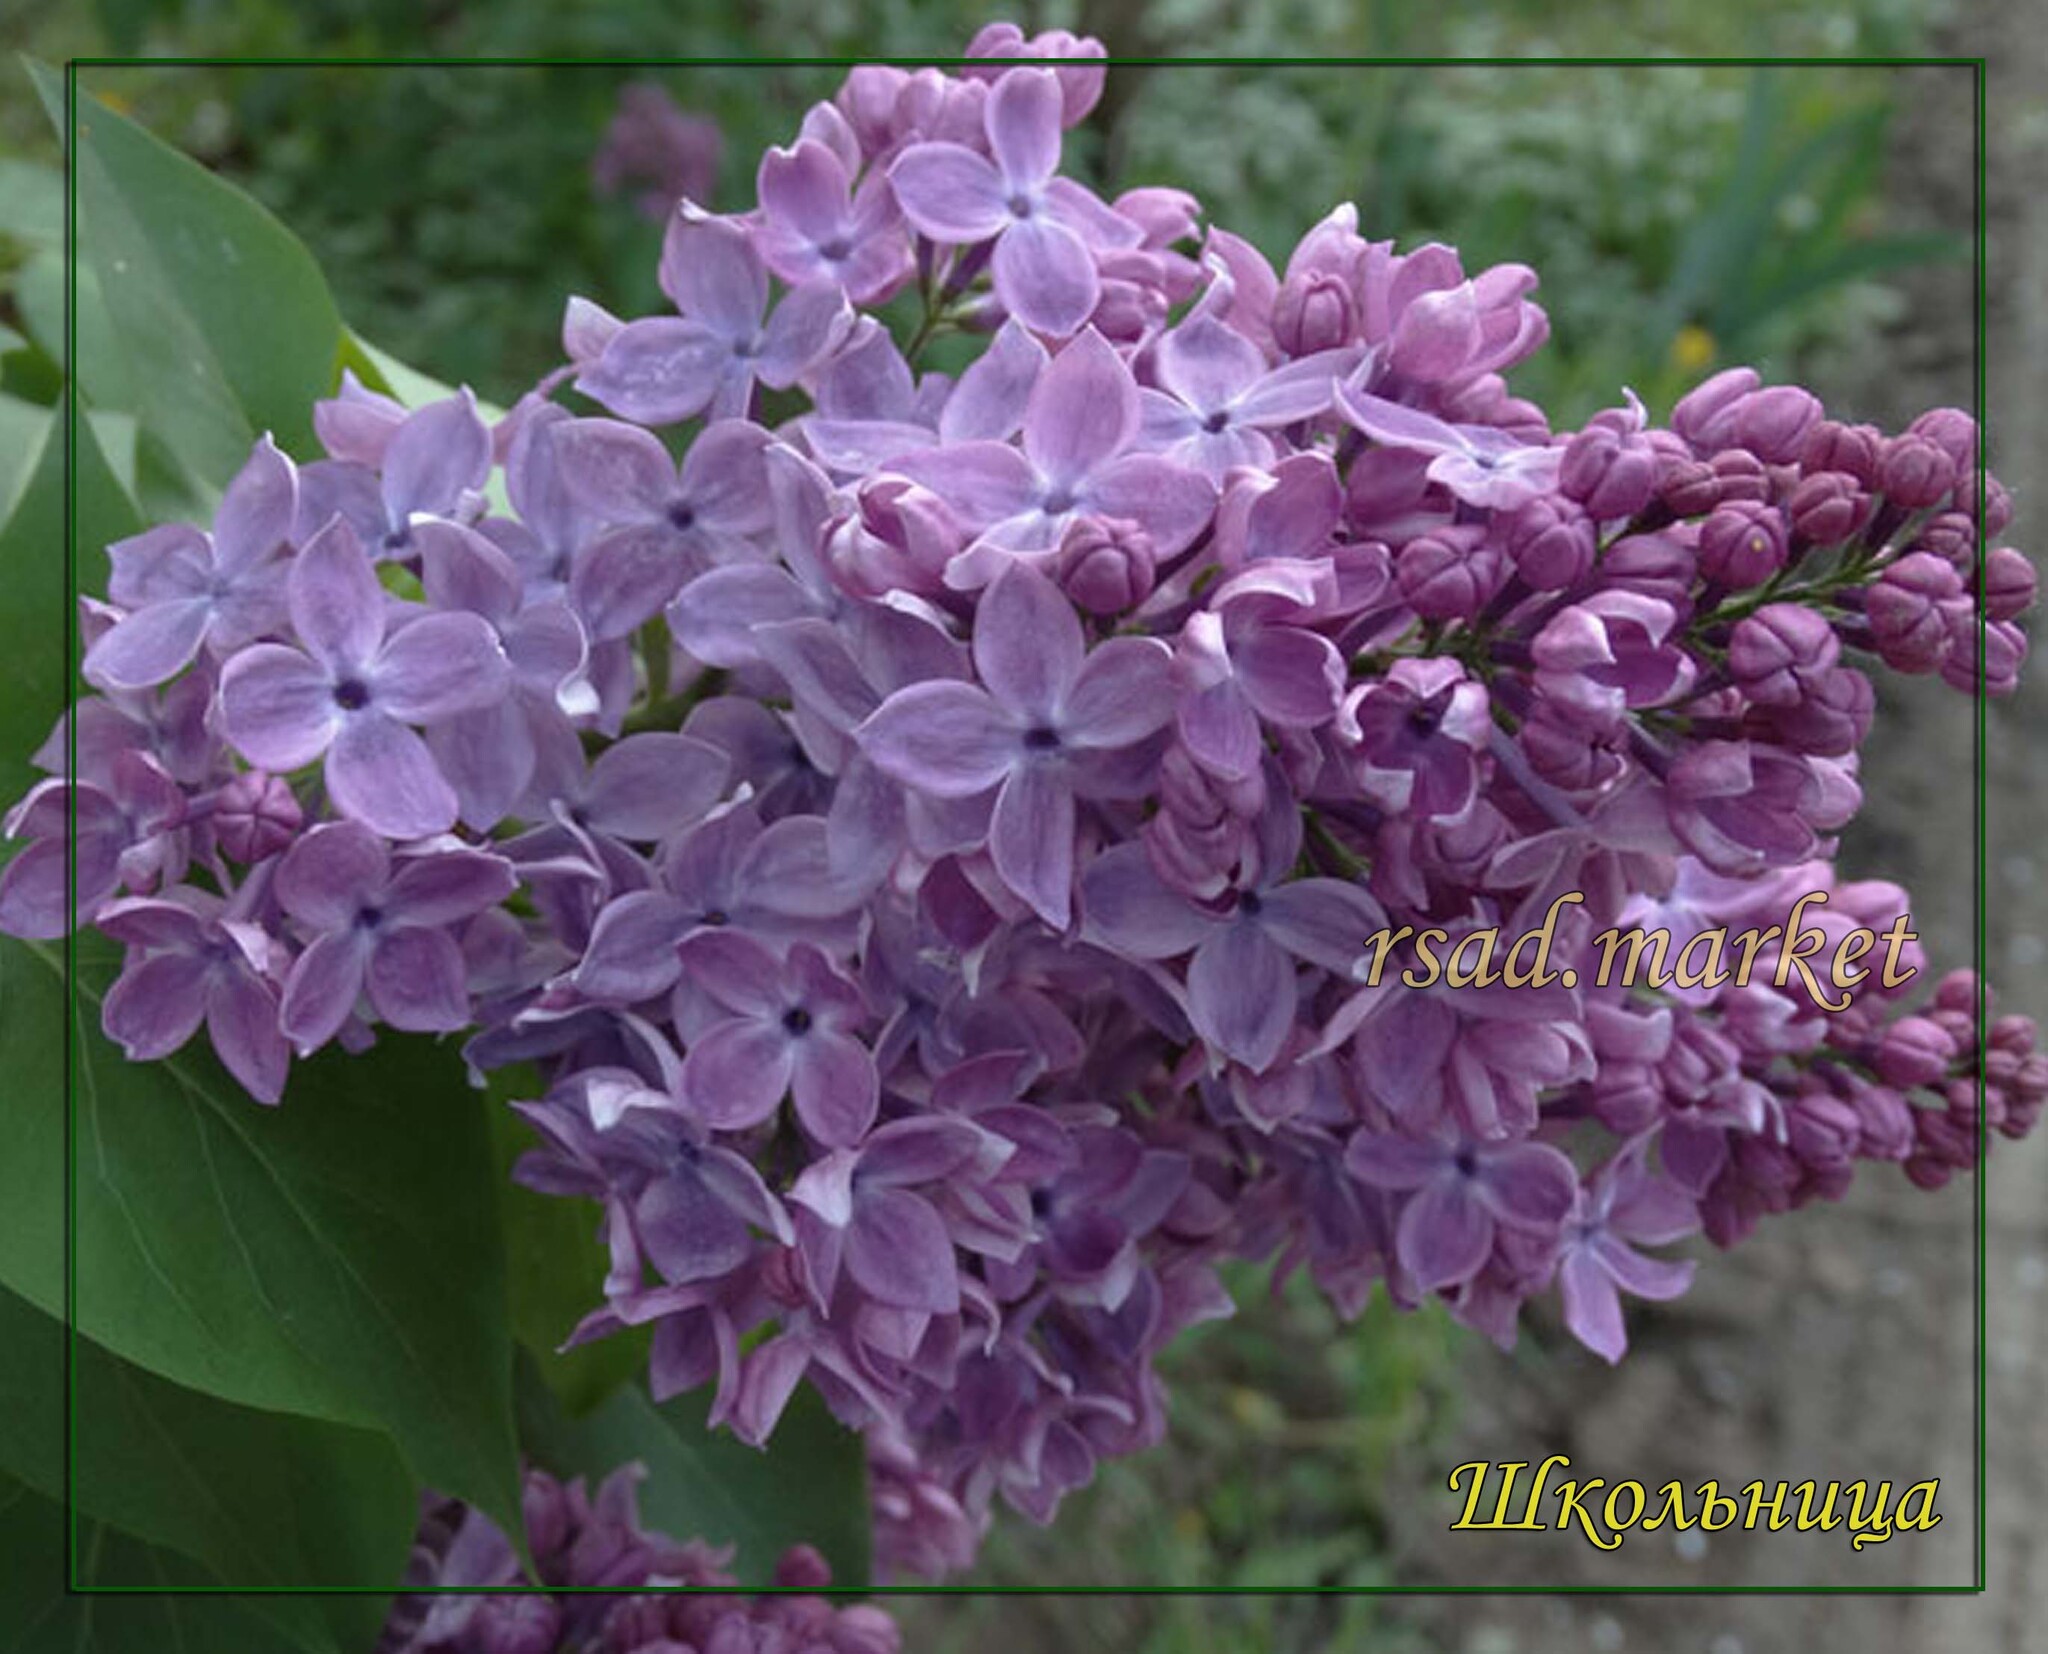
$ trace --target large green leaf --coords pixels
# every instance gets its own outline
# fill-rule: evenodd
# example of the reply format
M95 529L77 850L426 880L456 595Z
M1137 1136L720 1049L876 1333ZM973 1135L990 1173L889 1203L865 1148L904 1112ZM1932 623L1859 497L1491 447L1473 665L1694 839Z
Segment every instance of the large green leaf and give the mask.
M313 1599L281 1596L69 1594L63 1507L5 1475L0 1477L0 1647L12 1654L172 1654L361 1654L368 1641L337 1642ZM79 1584L88 1588L145 1581L158 1592L188 1587L219 1589L220 1582L183 1555L120 1534L95 1520L81 1523Z
M868 1495L861 1437L837 1424L813 1390L799 1389L764 1452L705 1426L706 1401L694 1394L657 1406L637 1385L621 1389L581 1419L566 1416L532 1366L521 1363L519 1405L524 1446L534 1461L560 1477L583 1475L595 1482L623 1464L640 1462L649 1473L639 1492L644 1525L680 1541L695 1538L738 1547L733 1569L743 1585L766 1585L783 1550L796 1543L812 1543L826 1558L839 1585L866 1586L870 1572Z
M72 1217L73 1298L79 1331L124 1358L184 1385L239 1403L388 1431L418 1476L512 1524L518 1495L504 1273L482 1100L467 1087L455 1055L423 1041L387 1037L361 1056L332 1051L298 1066L281 1106L266 1109L244 1095L200 1041L159 1064L129 1064L98 1033L98 1007L118 963L110 946L83 938L70 1008L55 953L36 945L0 944L0 1069L10 1077L0 1111L11 1149L0 1163L0 1281L54 1315L47 1255L64 1184L63 1024L73 1014L76 1173Z
M74 163L82 251L94 272L133 390L135 413L171 446L194 476L218 489L236 472L255 434L268 429L288 451L312 452L311 403L331 388L344 330L320 267L298 240L255 201L103 104L79 93L75 133L65 131L63 77L39 63L30 70ZM90 388L94 370L82 363L78 378Z
M417 1515L413 1480L387 1439L363 1430L241 1408L165 1382L77 1338L73 1341L76 1444L71 1493L79 1517L191 1559L214 1584L268 1588L358 1587L398 1582ZM63 1499L65 1336L62 1326L10 1292L0 1295L0 1471L50 1499ZM377 1596L336 1596L324 1614L291 1615L305 1648L359 1650L373 1641L386 1604ZM145 1588L159 1583L154 1572L123 1576L104 1558L97 1578L101 1584Z

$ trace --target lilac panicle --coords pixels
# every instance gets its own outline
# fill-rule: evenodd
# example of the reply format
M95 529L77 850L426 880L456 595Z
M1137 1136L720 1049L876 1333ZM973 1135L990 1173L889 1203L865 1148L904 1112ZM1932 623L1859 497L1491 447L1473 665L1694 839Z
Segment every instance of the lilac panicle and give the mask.
M1905 891L1835 872L1884 667L2003 695L2018 681L2035 582L1967 415L1939 408L1896 434L1830 417L1810 393L1737 367L1705 381L1658 423L1633 395L1567 431L1502 378L1547 338L1532 270L1366 237L1353 207L1333 209L1277 265L1166 186L1100 197L1060 172L1068 134L1103 93L1100 43L991 23L961 73L863 66L758 165L747 210L721 216L681 187L657 271L672 313L628 319L571 299L561 367L492 423L467 391L412 409L351 377L315 413L325 458L257 445L209 527L162 525L113 547L109 592L80 601L88 691L32 757L41 777L6 814L0 929L42 942L92 924L124 950L102 1022L137 1061L207 1040L251 1097L288 1107L293 1055L407 1033L460 1034L472 1078L531 1064L522 1183L590 1206L610 1262L574 1343L647 1326L653 1393L704 1390L714 1425L765 1443L802 1385L866 1439L882 1570L935 1576L967 1566L999 1505L1043 1521L1106 1460L1162 1439L1161 1349L1228 1305L1217 1266L1236 1257L1304 1271L1342 1311L1431 1301L1505 1345L1538 1295L1597 1358L1621 1359L1636 1306L1683 1293L1702 1260L1667 1250L1691 1235L1722 1248L1885 1160L1928 1189L1975 1165L1980 1132L2025 1136L2048 1103L2048 1059L2021 1015L1977 1026L1975 978L1861 982L1847 1009L1823 1007L1764 950L1748 983L1593 986L1603 926L1663 926L1677 948L1725 927L1780 924L1809 890L1829 937L1908 913ZM886 1621L857 1608L485 1595L409 1603L388 1649L893 1648ZM628 1478L586 1491L536 1478L527 1521L546 1584L723 1579L716 1555L639 1532ZM1460 959L1557 914L1549 962L1586 985L1405 984L1418 930L1442 930ZM513 1548L474 1513L433 1505L415 1583L511 1584ZM600 170L677 189L686 132L642 100ZM957 374L932 371L923 346L951 332L975 346Z

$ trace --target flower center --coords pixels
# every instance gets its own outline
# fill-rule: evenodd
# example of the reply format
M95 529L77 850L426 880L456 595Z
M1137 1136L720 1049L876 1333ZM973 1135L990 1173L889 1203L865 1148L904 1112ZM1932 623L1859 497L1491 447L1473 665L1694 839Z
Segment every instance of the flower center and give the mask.
M1009 212L1018 219L1029 219L1035 211L1035 205L1030 196L1022 191L1012 195L1006 204Z
M782 1019L782 1024L786 1032L794 1037L800 1037L809 1031L813 1024L813 1020L807 1008L797 1006L786 1011Z
M1469 1179L1477 1176L1479 1168L1476 1151L1468 1145L1457 1150L1453 1160L1454 1169L1461 1177Z
M1203 428L1207 433L1214 434L1220 433L1227 428L1231 420L1228 409L1218 409L1209 413L1203 422Z
M850 255L851 245L847 238L842 236L833 238L820 245L818 249L820 256L827 261L836 262L845 260Z
M333 699L336 705L347 711L361 710L369 704L370 696L368 686L360 680L351 678L342 680L333 687Z
M1023 743L1027 750L1044 752L1059 749L1061 742L1057 730L1050 726L1041 724L1028 729L1024 734Z
M671 503L666 509L665 516L668 523L679 532L688 532L693 529L695 521L694 507L686 500L678 500Z

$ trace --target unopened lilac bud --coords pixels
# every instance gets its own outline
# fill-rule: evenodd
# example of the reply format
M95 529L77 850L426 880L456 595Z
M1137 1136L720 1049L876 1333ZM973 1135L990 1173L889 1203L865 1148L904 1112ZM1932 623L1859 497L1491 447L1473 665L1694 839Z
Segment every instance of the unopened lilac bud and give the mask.
M252 865L285 850L297 835L303 822L303 811L292 789L283 779L254 768L231 777L216 793L212 818L214 832L222 850L233 860Z
M1911 1154L1914 1143L1914 1110L1901 1093L1888 1085L1863 1084L1856 1087L1852 1095L1859 1121L1859 1153L1866 1158L1896 1162L1904 1160Z
M1986 475L1981 514L1982 535L1987 539L2000 535L2010 525L2012 514L2010 495L1995 477ZM1960 472L1954 491L1954 507L1975 525L1978 521L1977 480L1975 470L1971 468Z
M1839 656L1839 641L1828 621L1813 609L1794 603L1773 603L1736 623L1728 645L1727 667L1731 677L1753 701L1765 705L1789 705L1796 702L1814 680L1834 666Z
M1700 573L1727 588L1743 589L1761 585L1784 566L1788 545L1783 516L1774 508L1757 501L1733 501L1716 509L1700 527L1698 554Z
M1443 415L1455 423L1485 425L1504 432L1527 444L1547 447L1552 435L1545 411L1534 402L1509 395L1501 374L1488 372L1466 380L1442 398Z
M1855 478L1845 473L1823 472L1806 477L1793 492L1787 506L1794 534L1805 543L1826 546L1840 545L1861 531L1872 517L1875 499L1861 488Z
M1967 578L1974 567L1977 544L1973 522L1969 516L1956 510L1938 514L1922 527L1912 549L1925 551L1942 558Z
M1976 420L1968 412L1952 407L1928 410L1915 418L1908 427L1908 434L1927 440L1947 455L1959 473L1973 467L1978 433Z
M1357 315L1349 290L1337 276L1325 272L1311 271L1290 276L1281 284L1274 302L1272 325L1276 343L1289 357L1300 357L1344 345L1353 339Z
M1975 619L1957 621L1951 633L1951 649L1941 669L1943 682L1965 694L1975 694L1980 684L1986 696L2001 697L2012 694L2018 686L2019 673L2027 652L2026 635L2011 621L1986 620L1980 629Z
M1954 567L1930 552L1913 552L1886 566L1865 594L1865 611L1874 644L1887 665L1907 674L1937 671L1947 654L1956 617L1970 613L1970 602Z
M1936 985L1931 1001L1933 1007L1941 1011L1960 1014L1972 1020L1976 1015L1979 992L1978 977L1970 968L1958 968L1945 973ZM1966 1021L1964 1039L1975 1037L1966 1030L1974 1028L1974 1021ZM1988 993L1984 996L1988 1004L1990 997Z
M1483 531L1474 525L1446 526L1407 543L1399 553L1394 568L1403 599L1425 620L1470 619L1500 586L1501 562L1497 549L1483 539Z
M1956 465L1949 455L1930 439L1908 433L1885 444L1876 486L1890 503L1912 510L1921 510L1945 500L1952 490L1956 479Z
M1058 564L1062 588L1077 605L1092 614L1106 617L1125 613L1148 597L1154 588L1155 556L1151 536L1137 523L1127 519L1082 517L1071 524L1062 540Z
M1769 464L1787 464L1797 460L1809 432L1822 416L1822 404L1811 393L1798 386L1780 385L1756 391L1733 404L1730 410L1733 443Z
M1729 449L1715 455L1709 462L1716 489L1715 504L1724 504L1739 500L1762 501L1771 498L1771 480L1762 461L1743 449Z
M1691 543L1691 530L1686 524L1659 532L1625 536L1610 546L1600 560L1599 569L1604 585L1653 597L1670 605L1682 622L1691 612L1691 593L1696 574L1696 556Z
M1814 1090L1796 1096L1785 1113L1789 1146L1802 1162L1817 1172L1838 1168L1854 1156L1860 1135L1860 1120L1854 1105L1830 1092Z
M1829 471L1843 472L1854 477L1867 488L1876 485L1879 460L1884 441L1883 434L1877 427L1866 424L1848 424L1823 418L1808 431L1801 448L1798 464L1802 472L1809 475Z
M1532 714L1524 720L1518 737L1534 771L1544 780L1569 792L1590 792L1607 784L1624 769L1625 760L1605 736L1596 735L1582 714L1573 708L1562 707L1553 712L1547 702L1539 702Z
M572 1534L573 1518L566 1488L553 1477L539 1472L530 1472L525 1476L522 1488L522 1514L529 1545L536 1557L551 1557L568 1543Z
M1725 447L1733 429L1731 410L1737 401L1755 390L1762 382L1753 368L1735 366L1712 376L1679 400L1672 411L1670 426L1704 456Z
M1712 466L1704 460L1689 458L1673 459L1667 456L1659 469L1658 496L1673 515L1681 518L1700 516L1712 511L1720 502L1719 483Z
M1597 529L1585 510L1570 501L1546 494L1537 496L1513 512L1506 525L1506 551L1523 581L1535 591L1562 591L1580 582L1592 568L1597 549Z
M1633 516L1650 502L1656 490L1657 460L1651 449L1608 427L1592 426L1575 435L1565 447L1559 474L1559 489L1566 497L1582 502L1595 519L1608 520Z
M1983 600L1986 614L1994 621L2008 621L2016 619L2032 607L2036 596L2036 576L2029 559L2015 547L2003 546L1992 550L1985 559L1982 574Z
M796 1544L785 1550L775 1566L773 1584L779 1588L812 1591L820 1590L831 1583L832 1576L830 1567L821 1553L809 1544Z
M1958 1054L1954 1040L1939 1025L1924 1017L1908 1016L1890 1024L1881 1038L1874 1064L1877 1073L1889 1085L1907 1089L1929 1085L1944 1077Z
M1799 698L1790 704L1774 707L1769 726L1782 744L1794 750L1822 757L1842 757L1856 750L1868 735L1875 712L1875 691L1867 675L1853 668L1837 666L1809 677Z

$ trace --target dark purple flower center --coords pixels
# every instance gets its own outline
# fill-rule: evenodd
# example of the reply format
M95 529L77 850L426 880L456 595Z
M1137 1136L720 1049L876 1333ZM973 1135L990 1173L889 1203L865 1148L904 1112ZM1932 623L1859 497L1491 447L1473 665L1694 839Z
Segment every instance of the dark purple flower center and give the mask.
M701 922L706 925L716 927L727 925L730 921L730 915L724 910L715 908L705 912L701 917Z
M800 1037L809 1031L813 1024L812 1016L806 1008L798 1005L786 1011L782 1019L782 1025L786 1032L794 1037Z
M836 236L820 245L818 250L821 257L829 262L837 262L845 260L851 252L851 244L845 236Z
M1028 751L1049 751L1058 749L1062 743L1057 730L1048 725L1037 725L1025 731L1022 742Z
M693 529L696 518L694 507L687 500L678 500L671 503L666 509L665 516L668 524L680 532L688 532Z
M1012 195L1006 204L1009 212L1018 219L1029 219L1033 214L1036 206L1029 195L1021 191Z
M1459 1147L1453 1158L1453 1167L1460 1177L1468 1179L1476 1178L1479 1171L1478 1157L1475 1149L1468 1145Z
M367 931L376 929L381 923L383 916L382 910L374 905L365 905L358 910L355 921L356 928Z
M351 678L338 682L333 689L333 698L336 705L347 711L361 710L369 704L370 696L368 686L360 680Z
M1442 716L1442 708L1434 702L1424 702L1414 707L1408 715L1409 726L1417 735L1428 736L1437 732Z
M1262 911L1263 905L1262 899L1256 891L1244 890L1239 893L1237 899L1237 911L1243 916L1250 918L1257 918Z
M1042 510L1049 515L1059 515L1069 511L1075 506L1075 497L1072 491L1063 487L1049 491L1042 502Z
M1231 421L1228 409L1217 409L1208 414L1203 422L1202 427L1205 432L1212 434L1220 433L1226 429Z
M412 532L409 524L401 524L387 531L383 538L382 545L386 551L397 552L409 547L412 542Z

